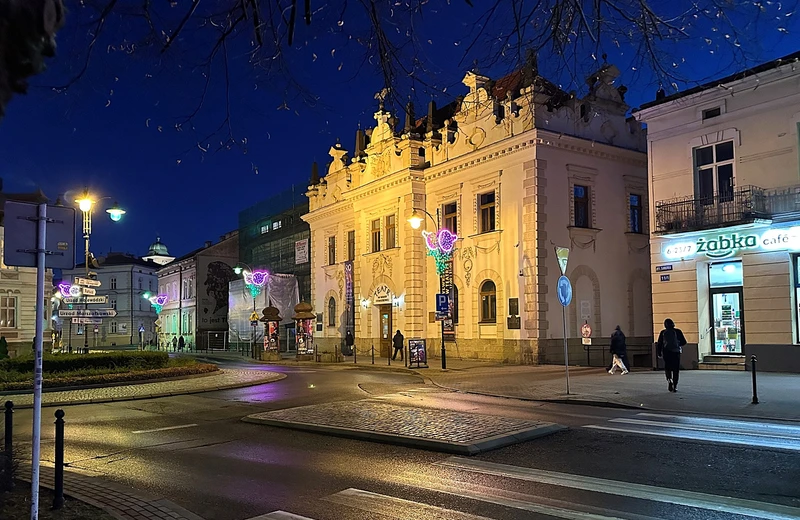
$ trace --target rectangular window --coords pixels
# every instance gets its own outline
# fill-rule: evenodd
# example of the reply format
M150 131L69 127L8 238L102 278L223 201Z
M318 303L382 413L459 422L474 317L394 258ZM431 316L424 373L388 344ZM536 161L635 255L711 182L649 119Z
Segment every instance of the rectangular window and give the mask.
M260 232L261 234L265 234L269 232L270 228L269 229L269 225L262 225L260 228Z
M152 291L153 284L152 280L149 280L148 283L148 291Z
M449 230L454 234L458 234L457 217L457 202L454 202L443 205L443 211L444 227Z
M118 331L118 325L116 321L112 321L110 324L110 329L112 334L116 334Z
M117 281L115 277L111 277L110 279L109 286L111 290L116 290L117 288Z
M17 324L16 316L17 306L17 297L12 297L4 296L0 298L0 327L5 328L16 328Z
M697 190L697 198L704 204L709 205L732 201L735 184L734 167L734 147L733 140L695 149L694 154Z
M328 239L328 265L332 265L336 264L336 237L331 235Z
M117 298L115 297L111 297L109 300L111 308L113 309L117 309Z
M480 231L482 233L493 231L496 229L496 216L495 191L479 195L479 209Z
M391 215L386 217L386 248L389 249L396 247L396 229L395 216Z
M279 220L272 223L272 229L275 230L280 229L281 227L281 221Z
M381 223L380 219L372 220L371 227L371 252L376 252L381 250Z
M644 231L642 221L643 210L642 205L642 197L637 194L629 194L629 201L630 223L630 233L643 233Z
M702 111L702 120L705 121L705 120L717 117L721 115L721 107L716 107L714 108L706 109Z
M574 210L574 227L591 228L590 198L589 187L577 184L573 186Z
M352 231L348 231L347 238L347 259L350 261L354 260L355 256L355 230L350 230Z

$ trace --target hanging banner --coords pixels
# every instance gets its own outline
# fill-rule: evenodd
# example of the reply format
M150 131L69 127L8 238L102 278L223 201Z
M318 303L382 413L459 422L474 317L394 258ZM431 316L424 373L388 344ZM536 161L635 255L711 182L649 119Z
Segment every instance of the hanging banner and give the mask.
M346 328L352 332L352 328L354 324L354 275L353 270L354 268L353 261L346 261L344 264L345 292L346 316Z
M295 242L295 265L303 264L309 262L309 239L304 239Z

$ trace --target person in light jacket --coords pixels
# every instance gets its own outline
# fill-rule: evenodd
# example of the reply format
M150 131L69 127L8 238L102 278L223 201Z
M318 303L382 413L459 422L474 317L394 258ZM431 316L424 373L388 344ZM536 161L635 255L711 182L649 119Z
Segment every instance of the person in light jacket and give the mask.
M656 347L657 356L664 359L665 373L668 383L668 390L671 392L677 392L677 387L679 378L680 364L680 360L682 349L687 343L682 331L676 328L673 320L667 318L664 322L665 329L660 332Z

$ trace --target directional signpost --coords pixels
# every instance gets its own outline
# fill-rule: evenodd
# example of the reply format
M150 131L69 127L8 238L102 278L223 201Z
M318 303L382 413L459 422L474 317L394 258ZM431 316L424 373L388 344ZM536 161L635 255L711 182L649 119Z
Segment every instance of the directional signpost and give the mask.
M74 317L70 319L73 324L92 325L98 325L102 324L102 318L84 318Z
M88 287L83 287L82 290L82 294L84 295L91 296L95 296L96 294L96 289Z
M101 282L97 280L89 279L88 278L76 277L75 280L75 285L87 287L101 287Z
M73 297L63 298L62 301L66 304L88 303L89 304L107 304L107 296L88 296L86 297Z
M115 317L118 312L114 309L59 309L59 317L109 317Z
M568 342L567 327L565 310L572 300L572 287L570 281L565 275L569 253L569 249L555 246L555 251L561 274L557 283L557 294L562 307L562 317L564 336L565 375L566 379L566 394L569 395L569 371Z

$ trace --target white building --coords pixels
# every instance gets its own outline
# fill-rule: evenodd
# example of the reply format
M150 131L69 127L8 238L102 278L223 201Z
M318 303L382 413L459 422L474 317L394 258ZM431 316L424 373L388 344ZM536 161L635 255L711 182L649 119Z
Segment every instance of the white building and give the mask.
M145 293L154 293L158 286L156 271L159 265L127 253L112 252L98 259L99 267L90 267L101 285L96 288L96 296L106 296L106 303L88 305L88 309L116 309L116 317L103 318L101 324L87 325L72 324L71 318L61 318L62 347L81 347L87 344L90 349L96 347L146 344L155 339L155 325L156 315L149 301L144 298ZM85 264L78 264L75 269L62 271L62 281L71 283L78 277L86 277ZM85 304L77 303L71 306L75 309L83 309ZM60 308L70 308L62 303Z
M158 339L160 345L170 345L181 337L192 348L223 348L227 347L228 321L228 287L230 281L239 278L233 270L238 261L239 249L238 230L222 236L217 244L207 241L204 246L178 258L158 270L158 293L168 297L160 315Z
M690 343L684 350L683 367L744 369L746 356L757 355L759 370L800 371L800 176L798 141L800 118L800 52L666 98L662 93L635 113L636 118L648 125L648 138L652 232L651 261L654 325L657 333L666 317L672 318Z
M434 312L440 282L420 231L411 229L407 221L416 207L428 212L423 230L435 231L437 214L441 225L458 235L453 261L453 341L448 346L449 355L521 363L563 363L562 313L555 286L560 274L553 244L571 248L567 272L575 292L566 313L572 362L586 363L587 355L580 340L581 325L590 324L596 346L593 363L602 364L609 334L620 324L634 349L641 347L635 363L648 365L652 335L650 304L645 136L636 120L626 119L625 88L614 84L620 71L608 64L587 80L590 90L583 99L568 94L537 74L532 64L497 81L471 72L465 76L466 95L438 110L432 102L427 116L416 120L409 106L404 129L396 131L393 115L381 106L374 115L376 124L364 133L359 130L352 160L339 143L330 150L332 162L324 179L313 179L308 191L312 247L312 300L318 318L315 334L319 351L337 350L346 329L353 328L357 346L366 352L373 344L385 356L396 328L408 338L426 338L429 356L439 355L442 333Z

